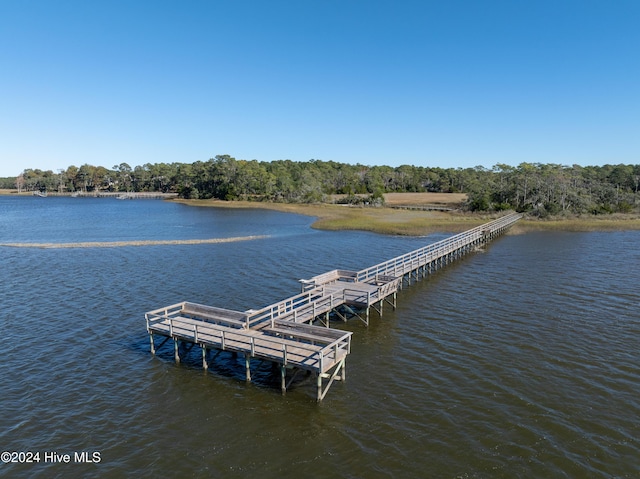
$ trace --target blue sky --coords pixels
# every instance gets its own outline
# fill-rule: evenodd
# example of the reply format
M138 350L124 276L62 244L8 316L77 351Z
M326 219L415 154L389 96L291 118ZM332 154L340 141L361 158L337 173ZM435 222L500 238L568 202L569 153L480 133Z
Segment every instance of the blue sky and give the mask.
M640 162L640 0L515 0L365 1L355 0L237 1L0 0L0 176L15 176L27 167L56 170L86 163L109 167L124 162L134 166L146 163L204 161L218 154L263 161L322 159L348 163L464 167L531 162L594 165Z

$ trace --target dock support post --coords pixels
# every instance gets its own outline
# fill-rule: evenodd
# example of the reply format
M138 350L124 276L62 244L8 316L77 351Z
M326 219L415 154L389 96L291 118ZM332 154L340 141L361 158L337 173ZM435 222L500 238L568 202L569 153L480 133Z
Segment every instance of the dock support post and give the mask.
M281 387L282 395L286 395L286 367L283 363L281 366Z
M245 360L246 376L246 380L247 382L251 382L250 362L250 358L251 358L250 354L246 353L245 354Z
M317 375L317 402L318 402L322 401L323 397L322 390L322 376L320 372L318 372Z
M180 363L179 346L179 340L176 338L174 338L174 354L176 363Z
M150 339L151 352L154 356L156 352L155 350L155 346L154 342L153 333L151 332L149 333Z
M206 372L208 369L208 364L206 356L207 352L207 350L206 346L202 345L202 356L203 368Z

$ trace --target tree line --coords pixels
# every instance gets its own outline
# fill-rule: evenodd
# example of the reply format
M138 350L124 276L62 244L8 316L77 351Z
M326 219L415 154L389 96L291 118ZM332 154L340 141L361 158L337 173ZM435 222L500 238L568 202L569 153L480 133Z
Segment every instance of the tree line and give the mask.
M523 163L517 166L497 164L492 168L441 168L404 165L398 167L354 165L330 161L312 160L305 162L282 160L267 162L252 160L238 160L228 155L220 155L205 161L190 163L149 163L132 168L126 162L109 168L85 164L79 167L73 166L57 172L26 169L17 178L0 178L0 188L16 188L22 191L86 192L97 191L136 192L173 192L184 198L310 203L327 201L328 195L343 194L348 202L368 201L374 204L382 204L384 192L454 192L467 194L466 208L473 211L495 211L511 209L543 216L566 213L579 214L586 213L599 214L637 211L640 206L640 165L569 166L557 164Z

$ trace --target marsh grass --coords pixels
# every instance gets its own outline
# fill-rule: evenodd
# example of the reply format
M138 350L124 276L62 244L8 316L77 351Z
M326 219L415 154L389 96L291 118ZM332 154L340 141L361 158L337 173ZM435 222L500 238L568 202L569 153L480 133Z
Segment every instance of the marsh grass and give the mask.
M435 232L446 232L457 233L477 226L497 217L499 215L461 213L457 212L422 211L385 208L354 207L345 205L319 204L292 204L241 202L242 201L227 202L216 200L170 200L194 206L208 206L240 209L245 208L261 208L312 216L318 218L312 227L325 230L354 230L374 232L382 234L419 236Z
M495 219L499 214L488 214L409 210L386 208L373 208L326 204L289 204L210 200L171 200L195 206L211 206L229 208L262 208L306 215L316 217L317 221L312 226L317 229L332 230L354 230L374 232L382 234L419 236L435 232L443 232L458 233ZM547 219L525 218L510 228L509 234L519 234L531 231L607 231L640 230L640 215L625 215L620 214L604 216L581 216Z
M512 227L513 233L532 231L566 231L579 232L602 231L640 230L640 217L637 215L620 215L598 216L583 216L569 217L558 219L539 219L525 218L517 223Z
M437 212L417 211L382 208L345 208L341 211L337 211L338 215L321 216L313 226L320 229L333 230L356 230L367 231L384 234L418 236L434 232L460 232L483 223L483 218Z

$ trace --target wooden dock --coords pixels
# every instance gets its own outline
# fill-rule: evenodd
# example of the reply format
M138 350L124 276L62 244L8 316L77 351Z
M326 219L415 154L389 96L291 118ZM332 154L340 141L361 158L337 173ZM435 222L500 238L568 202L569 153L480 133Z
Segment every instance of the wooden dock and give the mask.
M390 205L389 207L393 209L420 210L418 211L453 211L461 208L455 208L448 206L444 205L432 204L428 204L424 205Z
M274 304L242 312L187 302L183 302L146 312L145 317L153 354L169 340L173 340L175 361L180 362L180 343L187 343L201 347L203 369L209 366L209 350L228 351L245 356L246 381L251 381L251 358L267 361L280 366L281 388L284 394L299 370L316 374L318 402L323 399L334 381L345 380L346 358L350 351L352 333L329 328L330 317L346 320L356 317L369 325L371 308L382 316L384 302L395 309L398 289L425 276L498 236L522 217L518 214L511 213L488 223L359 271L337 269L301 281L301 292ZM157 346L155 335L165 339ZM287 382L287 371L295 372Z

